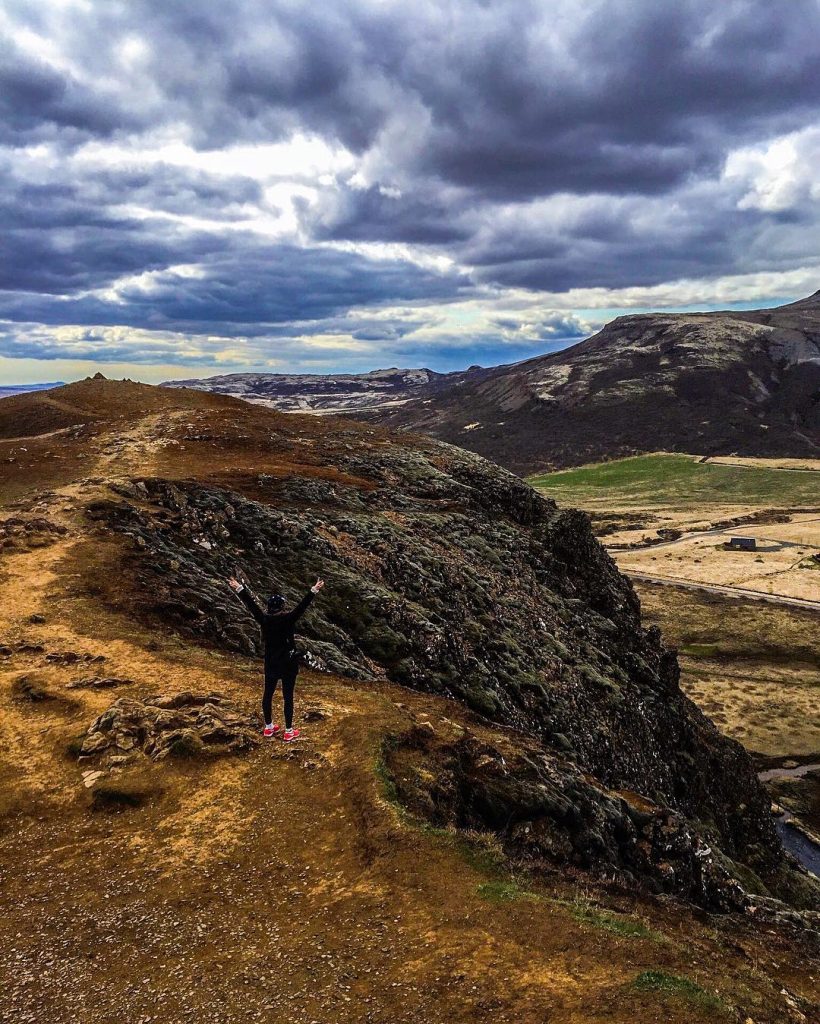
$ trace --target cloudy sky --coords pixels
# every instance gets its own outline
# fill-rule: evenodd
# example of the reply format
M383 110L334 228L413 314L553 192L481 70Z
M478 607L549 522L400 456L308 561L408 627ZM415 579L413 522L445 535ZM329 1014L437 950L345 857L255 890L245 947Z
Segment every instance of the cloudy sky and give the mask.
M622 311L658 308L716 308L776 304L820 289L820 0L325 0L322 4L277 0L0 0L0 383L68 379L96 371L150 380L248 370L323 372L418 364L440 369L512 361L572 343Z

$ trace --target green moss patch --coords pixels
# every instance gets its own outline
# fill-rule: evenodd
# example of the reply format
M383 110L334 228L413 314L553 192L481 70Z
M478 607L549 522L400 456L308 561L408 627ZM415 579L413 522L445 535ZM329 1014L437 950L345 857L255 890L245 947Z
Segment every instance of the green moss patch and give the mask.
M646 992L655 992L661 995L683 1000L702 1009L712 1010L727 1015L732 1012L730 1006L716 994L709 992L693 981L685 976L668 973L662 970L647 970L640 973L634 980L632 984L636 990Z

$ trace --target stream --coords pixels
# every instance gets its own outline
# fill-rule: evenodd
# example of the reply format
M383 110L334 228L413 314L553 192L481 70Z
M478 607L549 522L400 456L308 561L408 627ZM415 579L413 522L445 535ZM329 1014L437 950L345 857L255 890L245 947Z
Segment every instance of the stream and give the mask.
M794 817L789 811L785 810L775 818L775 826L784 847L798 859L802 865L818 877L820 877L820 845L812 840L793 824ZM801 778L813 772L820 771L820 763L812 763L789 768L772 768L759 773L758 778L762 783L784 778Z

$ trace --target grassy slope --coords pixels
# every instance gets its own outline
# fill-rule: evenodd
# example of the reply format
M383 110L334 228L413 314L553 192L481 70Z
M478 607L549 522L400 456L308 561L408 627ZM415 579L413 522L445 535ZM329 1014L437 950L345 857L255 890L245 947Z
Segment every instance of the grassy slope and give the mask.
M693 456L672 454L654 454L612 461L560 472L537 475L530 478L532 484L560 502L581 505L605 501L612 505L643 507L674 504L680 507L694 507L704 504L734 504L790 507L817 504L820 499L820 474L754 467L750 468L700 463Z

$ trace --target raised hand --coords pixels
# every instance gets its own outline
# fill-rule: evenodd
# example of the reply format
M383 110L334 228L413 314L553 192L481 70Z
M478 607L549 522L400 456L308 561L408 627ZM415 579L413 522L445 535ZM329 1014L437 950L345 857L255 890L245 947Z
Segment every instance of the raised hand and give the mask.
M323 579L319 578L315 583L310 589L313 594L317 594L323 588L325 584Z
M228 583L232 590L238 592L242 589L243 585L234 577L228 578Z

